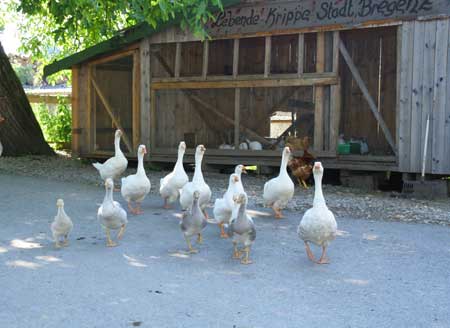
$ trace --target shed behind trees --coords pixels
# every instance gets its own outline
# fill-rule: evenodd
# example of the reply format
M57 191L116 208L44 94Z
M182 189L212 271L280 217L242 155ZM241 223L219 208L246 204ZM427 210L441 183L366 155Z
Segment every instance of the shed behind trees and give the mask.
M243 1L228 7L206 26L212 39L203 41L173 24L154 30L144 24L124 32L121 36L83 51L46 67L46 75L70 67L73 72L73 150L82 156L91 157L107 156L111 153L113 131L117 126L125 131L124 148L133 157L139 143L150 145L150 161L175 161L178 142L184 139L190 149L185 157L192 162L194 145L202 143L207 147L205 162L222 164L236 163L278 165L284 138L309 136L312 141L312 152L324 162L327 167L359 170L419 172L424 144L424 128L428 113L431 118L427 173L450 174L450 8L447 0L387 1L383 0L334 2L306 0L302 1ZM356 143L367 142L369 154L344 154L338 151L339 135ZM241 150L238 145L247 139L260 142L263 146L262 151ZM221 149L224 143L236 149ZM281 116L286 129L280 128Z

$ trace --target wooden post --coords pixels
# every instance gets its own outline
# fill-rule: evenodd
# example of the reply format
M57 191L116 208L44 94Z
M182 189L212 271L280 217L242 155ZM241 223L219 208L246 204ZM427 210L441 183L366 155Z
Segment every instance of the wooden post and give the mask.
M234 39L233 52L233 77L236 78L238 74L239 64L239 39Z
M236 88L235 91L235 99L234 118L234 142L236 149L239 149L239 145L240 125L240 88Z
M329 125L330 132L330 151L335 154L337 149L339 130L341 110L341 88L340 84L330 86L330 127ZM339 31L333 31L333 49L332 53L333 59L332 68L332 72L338 75L339 69Z
M339 31L334 31L333 34L333 57L332 72L337 74L338 73L339 65L339 42L340 40L339 35Z
M145 145L150 145L150 94L151 78L150 55L150 43L148 39L144 39L141 43L140 48L140 70L141 74L140 87L140 142ZM149 147L150 152L153 150Z
M397 155L397 151L394 140L386 124L378 111L378 109L367 88L349 54L345 46L341 40L339 43L339 49L353 76L353 77L361 90L372 112L380 126L389 144L396 155Z
M323 125L324 97L324 88L321 86L315 86L315 91L314 95L315 101L314 129L314 149L317 151L322 151L324 142L323 137ZM325 69L325 37L324 32L317 33L316 62L316 73L323 73Z
M88 152L91 153L96 150L95 143L95 110L92 104L96 102L94 100L93 102L94 94L92 91L92 70L94 69L92 65L89 65L88 69L87 86L87 107L88 109L86 127L87 128Z
M208 71L209 53L209 41L207 40L205 40L203 46L203 54L202 73L202 77L205 81L206 80Z
M264 72L264 77L268 78L270 74L271 60L271 36L266 36L265 39L265 53Z
M73 66L72 71L72 95L71 99L72 115L72 139L71 148L74 155L80 155L80 137L79 106L79 68Z
M301 77L303 76L304 66L304 35L305 34L302 33L298 34L298 48L297 53L298 51L297 59L298 63L296 64L298 65L297 70L298 76Z
M174 73L174 77L178 78L179 77L180 77L181 56L181 48L182 44L179 42L177 42L176 45L175 62Z
M140 66L140 53L136 50L133 55L133 61L132 84L132 148L132 152L138 147L140 140L140 120L141 122L140 113L140 100L141 102L140 91L141 84L140 81L140 75L141 71Z

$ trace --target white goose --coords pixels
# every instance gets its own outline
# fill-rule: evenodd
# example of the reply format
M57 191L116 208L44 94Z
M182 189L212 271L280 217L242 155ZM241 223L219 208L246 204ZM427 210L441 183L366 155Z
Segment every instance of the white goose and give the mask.
M105 228L107 239L107 247L113 247L118 245L112 241L110 235L110 231L111 229L115 230L120 229L117 236L117 240L122 238L127 222L127 214L126 212L119 203L113 200L113 192L114 184L112 179L108 178L105 182L105 188L106 190L104 200L102 204L98 210L97 217L101 224Z
M206 149L203 145L199 145L196 149L195 156L195 168L194 175L192 181L185 184L182 189L180 195L180 205L183 210L187 210L193 203L193 194L196 189L199 193L199 205L202 210L207 218L209 218L205 209L211 197L211 191L209 186L205 182L203 176L201 167L204 154Z
M237 188L238 188L235 194L244 193L245 193L241 177L242 175L242 173L247 174L247 172L245 166L241 164L240 164L235 167L235 172L234 172L238 177L239 179ZM229 200L229 203L231 207L232 207L234 203L232 195Z
M172 203L176 201L179 195L180 191L183 187L189 181L188 176L185 171L183 165L183 157L186 149L186 145L184 141L181 141L178 148L178 155L176 163L173 171L160 180L160 194L164 201L164 208L169 208L169 203Z
M224 224L229 224L232 214L234 203L233 196L240 193L240 185L239 187L240 180L239 175L234 173L230 175L228 188L222 198L219 198L215 200L213 212L214 218L218 223L221 232L220 237L223 238L228 238L228 234L226 233L224 228Z
M135 214L142 214L141 207L141 203L150 191L151 187L151 183L146 174L143 162L144 156L147 152L145 145L140 145L138 149L137 155L138 159L138 165L136 174L130 175L122 179L121 189L121 193L123 197L128 203L128 207L131 212ZM136 203L138 207L134 208L131 205L132 201Z
M120 148L120 139L122 135L122 131L118 129L115 133L115 138L114 142L115 148L115 155L107 160L102 164L97 162L92 164L99 172L102 179L105 180L109 178L116 179L126 170L128 162L126 158Z
M313 207L306 211L298 227L298 236L304 241L307 255L310 260L319 264L323 264L330 263L326 257L326 250L330 242L335 239L337 230L337 224L333 214L326 205L322 190L322 179L324 170L320 162L315 162L313 169L313 173L315 182L315 191L313 203ZM315 261L314 256L309 246L309 242L322 247L322 254L319 260Z
M266 206L270 206L274 210L276 219L282 218L281 209L285 207L289 201L293 197L294 191L294 184L287 172L287 166L289 158L291 152L289 147L284 147L282 154L282 158L279 175L265 183L264 188L263 198L266 204Z
M64 202L62 199L58 199L56 204L58 210L53 222L52 221L51 228L52 233L55 243L55 247L59 248L61 247L60 240L62 236L64 239L62 246L68 246L68 236L71 231L73 227L73 224L70 217L65 213L64 208Z

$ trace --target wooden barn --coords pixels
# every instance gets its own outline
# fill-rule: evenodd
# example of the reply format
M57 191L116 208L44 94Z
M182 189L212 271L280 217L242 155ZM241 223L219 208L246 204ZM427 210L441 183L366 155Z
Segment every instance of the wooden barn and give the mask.
M279 165L281 148L288 136L292 139L310 138L310 151L329 167L348 170L389 171L420 173L425 148L427 174L450 175L450 0L304 0L300 1L224 1L225 11L217 13L216 21L206 24L211 39L203 41L171 21L155 30L144 24L121 32L115 37L45 67L45 76L63 69L72 69L73 151L83 157L106 157L113 152L113 132L116 127L124 129L123 148L132 158L140 142L149 146L149 160L156 162L174 162L179 141L184 140L189 148L186 159L193 162L193 148L202 142L206 147L205 162L213 164L248 164ZM263 150L249 150L240 144L256 140ZM427 120L429 133L426 139Z

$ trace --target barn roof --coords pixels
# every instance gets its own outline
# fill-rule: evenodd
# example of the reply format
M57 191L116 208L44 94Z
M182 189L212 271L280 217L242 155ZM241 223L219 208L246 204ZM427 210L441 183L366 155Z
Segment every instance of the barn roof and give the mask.
M54 62L44 67L44 76L48 76L65 69L69 69L73 66L93 58L110 52L115 51L142 39L164 30L167 28L179 24L180 18L176 18L160 24L156 28L152 28L148 23L142 23L125 30L117 32L115 36L107 40L73 54L60 60ZM226 8L237 4L241 2L240 0L222 0L223 7Z

